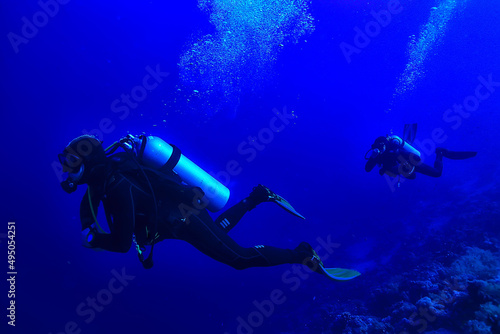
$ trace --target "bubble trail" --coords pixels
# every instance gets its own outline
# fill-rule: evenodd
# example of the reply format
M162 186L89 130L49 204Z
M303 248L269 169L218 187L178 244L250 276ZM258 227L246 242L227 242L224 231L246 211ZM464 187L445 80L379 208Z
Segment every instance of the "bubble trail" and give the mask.
M180 78L184 89L191 91L197 90L196 98L200 101L214 101L218 100L237 101L242 90L252 90L256 87L261 86L273 73L273 66L281 49L288 43L296 43L303 37L314 31L313 18L308 12L309 0L199 0L198 7L210 15L210 22L215 26L215 31L211 34L207 34L195 37L180 58L179 66L180 70Z
M409 60L403 72L399 78L392 100L402 97L408 93L415 89L420 80L425 76L425 64L431 56L431 52L435 50L442 42L444 38L448 23L452 19L464 9L466 4L467 0L442 0L437 7L432 7L428 22L421 27L418 41L413 35L408 46L407 52Z

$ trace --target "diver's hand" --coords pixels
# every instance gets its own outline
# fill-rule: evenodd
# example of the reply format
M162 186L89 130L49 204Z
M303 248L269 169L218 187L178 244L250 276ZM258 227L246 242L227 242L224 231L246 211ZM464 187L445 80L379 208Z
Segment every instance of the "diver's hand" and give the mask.
M371 155L370 154L370 159L373 159L377 157L381 152L380 150L376 148L377 149L373 149Z
M94 228L88 227L81 232L81 237L82 245L87 248L89 248L95 251L103 251L103 249L95 247L91 244L97 232Z
M88 227L81 232L81 237L82 245L87 248L92 248L91 242L94 238L95 235L93 230L90 230L92 229Z

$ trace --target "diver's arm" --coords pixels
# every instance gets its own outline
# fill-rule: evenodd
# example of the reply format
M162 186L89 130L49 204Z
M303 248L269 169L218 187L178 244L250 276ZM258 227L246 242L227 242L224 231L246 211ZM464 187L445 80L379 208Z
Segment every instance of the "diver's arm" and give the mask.
M110 228L111 233L100 233L95 229L93 230L92 239L85 247L92 246L89 248L98 248L109 251L116 252L121 252L125 253L129 250L132 243L132 237L134 229L135 220L134 213L134 200L130 184L126 182L122 182L119 186L114 189L111 194L108 194L108 199L105 206L107 213L109 210ZM91 221L92 222L81 230L83 230L94 223L93 216L91 220L85 218L85 222ZM85 223L82 217L82 226ZM96 207L93 212L96 214Z
M94 215L98 215L97 214L98 207L100 203L100 199L97 197L92 199L92 209L90 205L89 194L89 189L88 187L80 204L80 217L82 228L81 236L82 240L82 245L87 248L90 248L96 251L103 250L92 246L91 241L95 236L98 232L95 220Z
M370 157L365 165L365 170L366 172L370 172L375 166L378 162L378 159L380 152L378 149L374 149Z
M376 163L375 159L370 158L365 165L365 171L368 172L369 172L375 167Z
M84 195L80 204L80 218L82 227L82 231L83 230L90 227L91 225L95 223L90 205L89 196L88 191L89 193L89 191L88 187ZM100 200L95 201L93 198L92 203L95 215L97 215L97 209L99 205L100 201Z

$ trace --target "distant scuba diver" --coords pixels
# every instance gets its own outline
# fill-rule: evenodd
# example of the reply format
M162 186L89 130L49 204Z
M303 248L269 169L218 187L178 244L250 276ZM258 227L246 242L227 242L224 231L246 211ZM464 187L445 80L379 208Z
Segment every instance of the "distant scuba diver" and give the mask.
M404 130L403 139L394 135L382 136L377 138L365 155L366 163L365 168L366 172L370 172L377 164L380 167L379 174L382 175L386 174L391 177L402 176L408 179L416 179L416 173L420 173L432 177L439 177L442 175L443 165L442 161L443 157L454 160L461 160L470 158L476 156L477 152L465 151L460 152L456 151L451 151L444 148L435 148L436 157L433 168L421 161L421 153L412 146L416 134L417 124L406 124ZM367 156L371 151L371 156Z
M84 135L73 139L58 157L68 178L60 184L66 192L70 193L76 190L77 185L87 184L88 188L80 204L80 215L82 227L82 242L85 247L116 252L127 252L134 242L140 260L145 268L151 268L154 244L166 239L176 239L185 240L203 253L218 261L237 269L271 266L289 263L304 264L314 271L324 275L333 280L348 280L360 275L357 271L339 268L325 268L318 255L306 241L294 249L284 249L262 245L246 248L239 245L227 234L240 220L244 214L264 202L274 202L296 216L305 219L285 200L261 184L255 187L249 196L224 212L214 222L206 210L219 211L229 200L229 190L182 154L176 146L168 144L160 138L152 136L127 136L104 149L101 142L92 136ZM110 233L106 233L97 222L97 208L102 200ZM149 256L145 258L146 246L151 246ZM116 152L120 148L124 151Z

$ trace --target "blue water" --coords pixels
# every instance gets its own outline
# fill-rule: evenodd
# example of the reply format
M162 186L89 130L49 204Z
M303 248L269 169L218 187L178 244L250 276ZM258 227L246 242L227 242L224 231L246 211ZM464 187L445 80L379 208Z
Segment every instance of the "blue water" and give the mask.
M500 327L499 227L498 146L500 139L500 36L497 29L500 6L496 1L459 0L391 1L266 1L206 0L169 3L158 1L22 1L2 5L0 23L2 34L2 194L0 241L2 268L1 333L343 333L498 333ZM183 241L165 240L155 248L155 267L145 271L132 248L127 254L95 252L80 246L79 206L85 186L70 195L60 190L56 157L71 139L87 131L98 136L107 145L129 133L157 135L180 147L184 154L225 183L232 192L228 206L236 203L261 182L285 197L308 219L303 221L268 203L248 213L230 235L244 247L263 244L292 249L304 240L316 247L328 241L336 246L324 258L325 266L358 269L363 275L349 282L337 283L315 274L300 277L290 274L291 265L238 271L208 258ZM401 183L364 170L364 155L376 137L392 133L401 135L405 123L419 123L416 144L427 163L433 164L435 145L455 150L477 150L477 158L463 161L445 160L442 178L422 176ZM15 327L8 325L7 244L8 221L16 222ZM242 172L228 177L227 162L237 160ZM238 147L255 148L252 153L240 154ZM283 125L278 132L270 131L272 124ZM288 116L277 122L276 113ZM128 276L119 284L115 277ZM92 298L98 298L92 311Z

